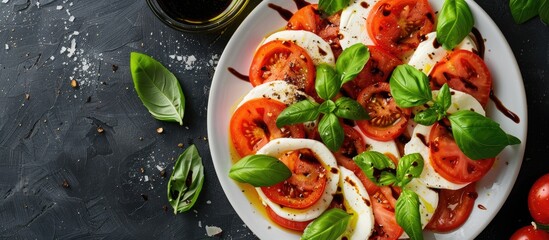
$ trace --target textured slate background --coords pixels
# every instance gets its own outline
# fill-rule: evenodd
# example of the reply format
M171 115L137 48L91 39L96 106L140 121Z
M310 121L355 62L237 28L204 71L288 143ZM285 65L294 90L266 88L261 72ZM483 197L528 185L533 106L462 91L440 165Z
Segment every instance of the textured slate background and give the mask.
M131 239L155 238L206 239L205 225L221 226L223 239L246 239L254 237L233 210L223 193L214 171L207 140L206 119L208 94L217 59L243 16L222 32L210 34L195 34L181 33L164 26L151 12L144 1L100 0L91 1L75 0L3 0L0 4L0 237L10 239L61 239L82 238ZM478 2L499 26L510 44L521 68L528 99L529 131L525 157L520 174L509 198L498 215L478 239L506 239L519 227L529 224L530 219L526 203L527 191L536 178L549 171L547 155L549 127L545 122L549 117L548 81L549 59L549 28L536 19L521 25L513 23L506 0L483 0ZM129 54L133 50L151 55L169 68L179 79L187 98L187 108L183 126L154 120L142 105L134 90L129 69ZM167 177L162 177L161 170L166 168L168 177L176 157L191 143L196 144L203 158L206 174L204 189L192 211L174 217L166 197ZM70 86L71 78L80 82L76 90ZM252 0L245 14L261 1ZM164 134L155 133L158 127L164 127ZM104 129L103 134L96 131L99 127Z

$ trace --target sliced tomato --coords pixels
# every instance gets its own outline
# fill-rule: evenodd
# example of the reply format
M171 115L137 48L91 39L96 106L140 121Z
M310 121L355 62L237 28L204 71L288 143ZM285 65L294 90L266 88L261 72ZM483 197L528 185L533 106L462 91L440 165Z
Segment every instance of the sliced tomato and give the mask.
M450 130L445 126L439 123L435 123L432 128L430 133L429 140L430 162L436 172L449 181L454 183L461 184L474 182L480 180L491 168L496 159L494 158L476 160L472 160L466 156L459 148L454 139Z
M528 205L529 211L533 219L538 223L542 224L549 225L549 173L547 173L536 180L532 186L529 191L528 198Z
M309 94L314 93L314 88L315 74L316 70L313 62L307 51L291 41L284 41L276 40L267 43L259 47L253 58L249 73L250 81L254 87L268 81L283 80L289 83L296 85L299 89L304 91Z
M393 54L401 58L407 55L417 47L419 43L423 40L425 35L433 31L435 27L435 15L428 1L426 0L382 0L375 5L367 20L368 31L375 45L381 46L389 51Z
M297 231L303 232L304 230L307 226L313 220L302 222L294 221L286 219L276 214L271 208L267 206L266 208L268 217L277 224L285 228Z
M339 56L341 52L341 47L339 43L339 33L340 13L335 14L331 16L325 18L321 17L320 13L318 10L318 4L310 4L300 9L291 17L286 26L286 29L293 30L304 30L312 32L316 34L326 41L330 45L335 57Z
M275 203L279 204L286 207L300 209L308 208L314 204L322 197L327 183L326 168L323 167L313 152L308 149L300 149L300 150L288 152L284 154L279 158L292 172L292 176L288 179L272 186L261 188L266 197Z
M531 225L527 225L517 230L510 238L510 240L548 240L549 238L549 232L545 231L545 230L533 228L535 227Z
M406 130L407 123L411 113L411 109L399 108L390 93L390 87L388 82L379 82L364 88L356 99L369 114L371 120L363 120L357 121L357 124L366 136L379 141L388 141L396 138Z
M432 218L425 228L437 232L446 232L451 231L461 226L468 218L474 206L475 201L478 195L475 187L475 183L471 183L463 188L456 190L441 189L439 193L439 199L438 206Z
M456 50L450 54L443 60L436 64L429 76L432 89L439 89L446 82L450 88L467 93L471 95L480 102L482 106L486 107L489 99L492 86L492 80L490 72L483 59L476 54L466 50Z
M386 187L381 187L380 191L375 192L374 194L370 195L375 220L374 229L369 239L378 239L376 240L390 239L394 240L399 238L404 231L398 224L396 221L395 210L396 199L398 197L393 196L391 187L385 186Z
M301 138L305 137L305 130L302 124L287 126L280 129L276 126L276 120L278 116L286 107L286 105L275 100L263 98L258 98L246 102L239 107L233 114L230 123L230 128L231 140L238 154L242 157L252 154L271 140L277 138L286 137Z
M370 53L370 57L368 61L361 72L357 76L356 78L349 82L343 85L343 90L352 98L356 99L361 90L372 84L379 82L385 82L390 76L395 67L403 63L401 60L387 51L378 46L368 46Z

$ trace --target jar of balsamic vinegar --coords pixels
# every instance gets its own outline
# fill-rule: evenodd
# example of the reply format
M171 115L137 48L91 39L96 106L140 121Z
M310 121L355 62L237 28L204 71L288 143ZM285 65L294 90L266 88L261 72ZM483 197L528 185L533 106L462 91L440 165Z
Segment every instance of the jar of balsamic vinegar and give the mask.
M248 2L248 0L146 0L149 6L157 17L163 22L171 27L181 31L194 32L205 32L218 30L226 26L240 14Z

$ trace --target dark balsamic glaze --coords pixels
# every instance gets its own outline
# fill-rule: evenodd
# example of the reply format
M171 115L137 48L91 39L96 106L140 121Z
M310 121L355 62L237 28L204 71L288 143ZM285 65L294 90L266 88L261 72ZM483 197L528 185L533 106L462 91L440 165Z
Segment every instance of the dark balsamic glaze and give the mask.
M497 109L507 117L516 123L520 123L520 118L516 114L505 107L499 98L495 95L493 90L491 90L490 93L490 98L494 103L495 104Z
M249 76L243 74L238 72L238 71L231 67L230 68L229 66L228 71L236 77L240 79L241 80L249 82L250 81Z
M308 2L303 0L294 0L294 2L296 5L298 9L300 9L307 6L311 4L311 3Z
M289 21L289 20L293 15L294 14L290 11L279 6L275 4L270 3L269 2L268 7L278 12L279 14L284 20Z
M480 57L484 59L485 51L485 45L484 40L480 32L477 28L473 27L472 31L471 31L474 36L476 45L477 47L477 53Z

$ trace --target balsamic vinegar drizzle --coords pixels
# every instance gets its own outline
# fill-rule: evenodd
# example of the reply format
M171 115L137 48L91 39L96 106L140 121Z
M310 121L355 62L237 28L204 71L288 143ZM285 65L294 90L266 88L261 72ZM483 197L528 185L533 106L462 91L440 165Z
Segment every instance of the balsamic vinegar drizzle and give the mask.
M241 80L249 82L250 81L249 76L243 74L234 69L235 68L229 67L227 70L236 77Z
M493 90L491 90L490 93L490 98L494 103L495 104L497 109L507 117L517 124L520 123L520 119L518 116L518 115L506 108L496 95L495 95Z
M474 36L474 39L477 47L477 51L476 53L483 59L484 59L485 51L485 46L484 39L481 34L479 30L476 28L474 26L471 32Z
M269 2L268 7L278 12L281 17L287 21L293 16L293 13L290 11L279 6L275 4L270 3Z
M294 2L296 5L298 9L300 9L311 4L311 3L308 2L303 0L294 0Z

